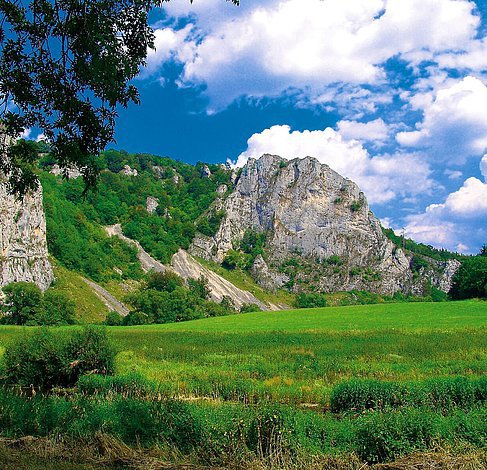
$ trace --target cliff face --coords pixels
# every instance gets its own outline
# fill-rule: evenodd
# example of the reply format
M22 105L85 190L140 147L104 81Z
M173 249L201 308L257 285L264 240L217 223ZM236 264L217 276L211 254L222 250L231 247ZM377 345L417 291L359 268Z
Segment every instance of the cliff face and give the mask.
M43 290L47 289L53 280L53 273L49 262L46 238L46 226L42 200L42 188L31 194L24 196L21 201L8 193L4 175L0 175L0 287L12 282L26 281L35 283Z
M413 276L408 256L383 235L379 222L370 210L366 198L355 183L342 177L327 166L310 157L288 161L277 156L265 155L258 160L250 160L243 169L232 194L226 199L217 202L214 210L225 210L225 215L217 232L214 237L198 236L193 243L190 251L199 256L221 262L227 253L243 236L247 229L267 234L265 250L266 260L259 258L252 272L258 281L260 272L263 276L262 282L267 288L274 278L274 288L291 281L296 288L305 283L324 291L359 289L391 294L399 290L408 293L419 289L417 276ZM289 261L291 257L300 267L295 274L289 271Z

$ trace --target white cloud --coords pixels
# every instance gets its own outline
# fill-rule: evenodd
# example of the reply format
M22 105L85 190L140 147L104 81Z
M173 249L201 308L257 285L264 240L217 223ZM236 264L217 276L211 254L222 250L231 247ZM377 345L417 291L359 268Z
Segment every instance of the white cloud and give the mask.
M469 76L446 88L439 90L433 100L423 100L424 114L424 120L417 124L417 130L397 133L396 139L402 146L426 148L431 159L439 161L451 161L463 164L468 157L483 155L487 147L487 88L479 79Z
M375 120L367 122L361 122L345 120L339 121L337 125L338 130L342 136L347 139L354 139L362 141L373 141L376 143L380 143L388 139L389 131L388 127L382 119L379 118Z
M312 131L291 131L290 127L286 125L272 127L249 137L247 150L238 157L236 166L240 167L244 165L249 158L258 158L265 153L275 154L287 159L301 158L311 156L328 165L343 176L349 178L359 184L371 203L385 203L400 195L426 193L432 190L433 183L429 178L430 168L415 154L384 155L371 157L367 151L358 140L347 140L338 132L330 128Z
M481 169L485 182L473 177L467 179L458 190L448 195L443 203L429 205L423 213L407 217L407 234L416 240L433 245L466 252L471 251L475 252L487 240L487 159L484 155L481 165Z
M154 32L155 35L154 42L155 49L148 49L147 60L147 65L142 71L139 78L144 78L157 71L161 64L172 59L183 60L188 51L193 47L190 40L193 27L190 23L183 28L178 30L168 27L160 29L156 29ZM191 51L188 56L192 56Z
M28 128L27 128L20 134L19 138L24 139L29 139L30 135L31 135L32 129Z
M385 76L382 64L391 57L400 56L413 63L434 58L436 54L468 49L475 36L480 21L474 10L475 4L467 0L325 0L288 0L246 1L238 8L227 8L215 0L200 0L190 7L182 0L169 2L165 9L170 15L183 16L191 12L195 15L194 24L200 28L199 40L186 39L185 52L175 54L185 65L183 80L189 83L205 83L214 108L223 107L241 95L272 96L291 88L298 88L311 95L319 96L325 86L341 82L351 84L376 84L384 81ZM155 65L168 58L168 54L162 53L151 62ZM188 54L188 40L192 53ZM169 37L170 44L175 38Z

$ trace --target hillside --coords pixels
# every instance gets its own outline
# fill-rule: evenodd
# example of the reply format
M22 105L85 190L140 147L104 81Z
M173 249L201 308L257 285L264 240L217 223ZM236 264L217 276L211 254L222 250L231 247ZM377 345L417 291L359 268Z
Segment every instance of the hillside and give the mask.
M42 184L45 215L45 230L38 232L24 224L25 238L30 230L46 240L49 253L56 264L72 277L80 276L81 286L63 290L78 305L82 290L89 289L99 302L90 302L92 309L78 308L78 318L101 319L112 309L125 316L131 308L146 314L148 309L130 297L144 290L148 271L175 272L187 282L191 279L207 279L210 299L238 309L252 305L264 310L290 307L296 304L296 295L309 295L297 305L341 305L387 301L393 296L430 296L441 290L447 292L461 256L399 239L389 231L383 230L369 208L365 196L355 184L311 158L291 161L268 155L250 162L238 173L223 165L190 165L167 158L109 150L100 156L102 171L96 188L84 194L84 184L75 168L64 172L53 164L48 153L44 153L40 163L39 176ZM34 279L26 269L22 280Z

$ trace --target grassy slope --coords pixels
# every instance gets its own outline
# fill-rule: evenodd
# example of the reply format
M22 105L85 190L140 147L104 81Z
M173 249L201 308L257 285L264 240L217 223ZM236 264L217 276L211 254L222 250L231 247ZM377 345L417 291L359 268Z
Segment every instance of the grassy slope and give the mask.
M248 333L246 332L305 332L358 331L406 329L416 331L423 329L457 329L482 326L487 327L487 302L477 301L461 301L459 302L431 303L401 303L366 305L287 310L275 312L259 312L206 319L174 324L154 325L133 327L147 332L168 331Z
M109 310L105 305L93 291L82 279L80 275L63 267L56 261L51 259L55 277L56 279L52 286L53 290L63 291L75 304L76 308L76 317L79 322L84 323L98 323L104 321Z

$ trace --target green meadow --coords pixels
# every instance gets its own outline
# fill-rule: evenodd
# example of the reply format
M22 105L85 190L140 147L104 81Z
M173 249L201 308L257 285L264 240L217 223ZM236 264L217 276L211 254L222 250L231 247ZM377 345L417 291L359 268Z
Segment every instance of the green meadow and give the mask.
M401 303L252 313L171 324L107 328L117 347L117 373L123 374L135 371L157 382L168 396L179 398L199 398L252 403L264 401L305 405L326 406L333 386L342 381L355 378L400 381L420 380L437 377L482 376L487 370L487 303L479 301L437 303ZM3 326L0 330L0 345L5 346L11 338L21 333L23 328Z
M117 348L115 376L106 378L94 375L82 377L74 389L44 396L22 397L0 389L0 426L4 437L15 438L30 434L42 439L63 436L57 462L73 441L97 453L100 463L107 457L98 453L107 438L110 447L134 454L131 465L147 465L147 455L158 456L163 462L231 468L355 468L405 458L411 463L414 455L439 465L460 461L474 469L487 465L485 450L487 443L487 303L479 301L433 303L403 303L251 313L172 324L106 328ZM0 343L3 351L9 342L34 328L1 326ZM78 326L55 328L55 334L65 335ZM71 454L71 462L81 461Z

